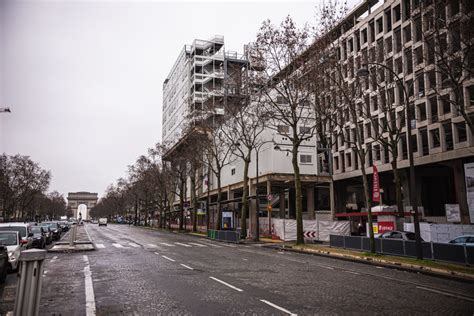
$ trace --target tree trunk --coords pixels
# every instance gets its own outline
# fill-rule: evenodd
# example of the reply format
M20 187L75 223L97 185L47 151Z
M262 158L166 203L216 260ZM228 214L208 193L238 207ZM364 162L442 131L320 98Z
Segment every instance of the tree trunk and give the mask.
M208 168L207 181L207 202L206 209L206 229L209 230L210 228L210 204L211 200L210 195L210 177L211 173L210 172L210 168Z
M250 160L248 159L244 159L244 164L243 185L242 205L241 214L241 239L245 239L247 236L247 224L248 200L248 173Z
M217 219L215 223L215 229L218 230L220 229L221 225L222 218L221 205L222 192L221 183L221 174L220 169L217 175L216 173L217 179L218 188L217 203Z
M395 185L396 193L396 202L398 210L399 217L404 218L404 212L402 196L401 184L400 173L398 169L397 157L393 157L393 159L391 163L393 172Z
M184 200L185 196L184 187L184 183L185 182L181 181L180 186L180 201L179 205L180 209L179 218L179 230L183 230L184 218Z
M371 208L371 201L369 192L369 185L365 168L365 157L361 155L359 155L361 162L361 168L363 184L364 195L365 201L365 205L367 209L368 217L369 234L370 244L370 249L371 253L375 253L375 242L373 228L373 220Z
M191 173L190 179L191 193L190 191L193 210L193 216L192 220L193 224L192 227L192 231L195 232L197 231L197 207L198 207L196 191L196 178L194 170Z
M296 219L296 238L297 236L296 244L304 244L303 226L302 209L302 190L301 185L300 172L298 162L298 146L295 144L293 144L292 153L292 162L295 178L295 197Z

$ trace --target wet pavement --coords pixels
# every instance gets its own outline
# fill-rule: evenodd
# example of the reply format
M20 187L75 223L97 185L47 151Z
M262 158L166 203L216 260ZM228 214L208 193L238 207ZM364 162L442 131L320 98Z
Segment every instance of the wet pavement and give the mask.
M301 315L316 314L448 314L472 315L474 311L474 284L466 283L335 259L295 253L281 252L256 245L244 245L227 244L194 236L120 225L97 226L89 223L86 228L96 247L96 251L69 253L48 253L45 272L40 310L41 315L141 315L145 314L206 315L285 315L292 313Z

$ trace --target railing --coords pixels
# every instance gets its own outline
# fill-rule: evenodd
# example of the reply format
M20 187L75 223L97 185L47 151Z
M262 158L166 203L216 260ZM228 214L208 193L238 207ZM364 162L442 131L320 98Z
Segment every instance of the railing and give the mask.
M208 230L207 233L207 237L210 239L224 241L228 242L239 243L240 241L240 232L238 231L217 230L216 230Z
M441 261L460 264L470 265L474 264L474 246L456 245L444 243L422 242L423 256L426 259ZM376 252L382 254L411 257L416 257L416 248L415 241L411 241L394 239L375 238ZM370 251L370 241L369 237L352 236L330 235L330 246L338 248L351 249L361 251Z

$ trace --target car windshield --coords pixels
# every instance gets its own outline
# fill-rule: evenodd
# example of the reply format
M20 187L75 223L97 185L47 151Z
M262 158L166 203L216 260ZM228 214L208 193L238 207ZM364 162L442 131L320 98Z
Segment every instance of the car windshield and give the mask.
M51 223L47 224L52 228L55 229L59 228L58 227L57 223Z
M35 226L31 228L32 232L35 233L41 233L42 231L41 227L37 226Z
M22 238L25 237L26 237L26 227L22 226L10 226L8 227L0 227L0 231L15 231L19 232L19 233Z
M408 240L415 240L415 234L413 233L406 233L406 236Z
M7 232L0 232L0 244L6 246L17 245L18 243L17 238L15 233Z

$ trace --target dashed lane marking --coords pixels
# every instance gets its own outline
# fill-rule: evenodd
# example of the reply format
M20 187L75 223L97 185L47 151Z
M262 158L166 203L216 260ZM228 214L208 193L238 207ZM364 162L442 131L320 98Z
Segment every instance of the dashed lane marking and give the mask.
M86 305L86 316L92 316L96 315L95 296L94 294L93 283L91 276L91 272L88 257L85 255L83 255L83 259L86 265L85 264L84 271L85 283Z
M95 244L96 248L102 249L105 248L104 244L98 243L100 244Z
M129 242L129 245L136 248L140 247L141 246L137 244L132 242Z
M190 270L195 270L193 268L184 264L179 264L182 266Z
M172 262L175 262L175 260L170 258L166 256L161 256L164 258Z
M217 245L210 243L203 243L203 244L213 247L218 248L222 248L222 246Z
M153 252L157 255L159 255L159 253L157 252Z
M209 278L226 286L235 290L239 292L242 292L243 290L232 285L226 282L211 276Z
M273 303L267 300L261 299L260 300L260 301L279 310L283 312L293 316L297 316L297 314L293 313L288 310Z
M222 245L228 247L235 248L238 246L229 244L223 243L222 243Z
M124 246L118 243L113 243L112 245L117 248L126 248Z
M160 244L170 247L174 247L174 245L168 243L162 242L160 242Z
M342 270L343 272L352 274L356 275L360 275L360 273L348 270Z
M183 244L185 243L175 242L176 245L178 245L186 247L193 247L191 245Z
M149 247L153 248L157 248L159 247L155 244L152 244L151 243L147 244Z
M198 243L190 243L188 244L194 245L200 247L208 247L206 245Z

